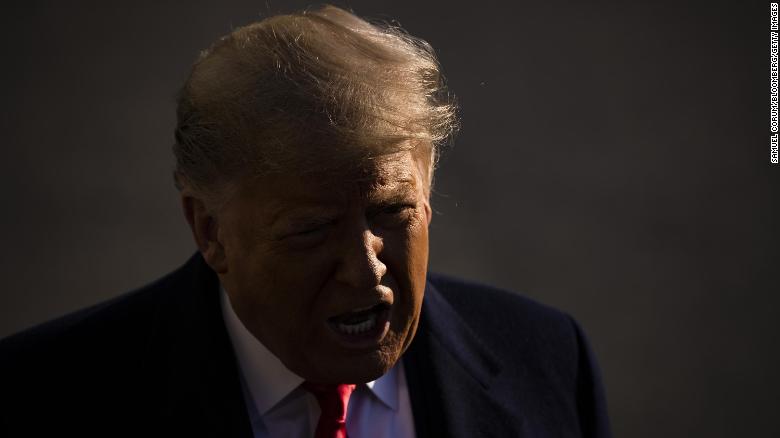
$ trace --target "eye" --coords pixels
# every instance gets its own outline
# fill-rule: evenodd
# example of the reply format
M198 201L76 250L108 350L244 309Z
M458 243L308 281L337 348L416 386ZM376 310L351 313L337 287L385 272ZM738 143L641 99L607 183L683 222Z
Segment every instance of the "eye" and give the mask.
M385 206L378 210L372 217L372 221L379 226L386 228L395 228L400 227L406 224L412 216L413 212L416 207L414 204L404 203L398 203Z
M311 227L296 231L290 234L292 236L303 236L313 234L323 230L325 226L326 225L317 225Z
M321 243L326 238L330 223L331 222L325 223L318 223L303 225L292 230L283 236L283 240L296 247L309 247Z

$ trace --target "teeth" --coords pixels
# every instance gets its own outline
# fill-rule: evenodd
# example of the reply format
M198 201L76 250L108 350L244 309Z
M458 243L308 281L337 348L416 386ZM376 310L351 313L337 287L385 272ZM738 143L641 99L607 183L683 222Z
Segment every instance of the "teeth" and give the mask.
M362 322L351 324L338 323L337 326L339 330L343 333L352 335L359 334L363 333L370 330L374 328L376 324L376 315L370 315L367 319Z

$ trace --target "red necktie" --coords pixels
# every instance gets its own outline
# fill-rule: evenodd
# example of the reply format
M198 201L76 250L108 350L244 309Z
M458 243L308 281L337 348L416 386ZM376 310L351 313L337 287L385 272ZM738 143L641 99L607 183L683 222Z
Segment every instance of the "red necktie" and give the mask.
M316 397L321 409L321 414L316 429L315 438L347 438L346 425L346 421L347 407L350 396L356 385L350 385L342 384L338 385L330 384L318 384L310 382L305 382L301 385Z

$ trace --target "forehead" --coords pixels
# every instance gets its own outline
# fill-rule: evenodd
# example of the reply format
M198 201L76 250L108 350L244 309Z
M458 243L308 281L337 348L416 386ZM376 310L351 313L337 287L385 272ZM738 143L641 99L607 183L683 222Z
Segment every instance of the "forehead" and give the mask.
M283 215L296 214L305 214L316 211L336 211L356 202L380 203L404 199L415 198L423 192L424 180L416 161L409 152L405 152L373 158L358 165L343 168L335 171L298 173L294 172L278 173L252 178L241 185L239 196L244 204L253 207L260 207L268 220L272 221Z

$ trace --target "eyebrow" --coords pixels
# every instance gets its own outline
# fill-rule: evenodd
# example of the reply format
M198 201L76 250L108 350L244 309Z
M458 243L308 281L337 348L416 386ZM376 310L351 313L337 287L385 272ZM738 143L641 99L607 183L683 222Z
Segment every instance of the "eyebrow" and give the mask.
M285 225L298 226L322 223L335 219L344 208L343 204L336 202L328 202L305 200L290 199L272 215L271 227L277 227L282 221ZM412 177L393 179L390 184L380 185L369 190L363 196L369 205L387 206L392 204L409 202L416 193L416 182Z
M285 224L298 225L306 225L325 221L338 215L338 209L314 204L308 205L294 204L276 211L271 225L274 226L283 220Z
M373 202L383 204L408 200L408 198L416 194L416 181L412 178L404 178L393 181L392 185L380 186L380 187L369 192L367 198L369 202Z
M297 212L283 219L285 223L294 226L302 226L317 225L327 223L338 217L338 214L334 214L333 212L317 211L310 211L312 212L301 213Z

